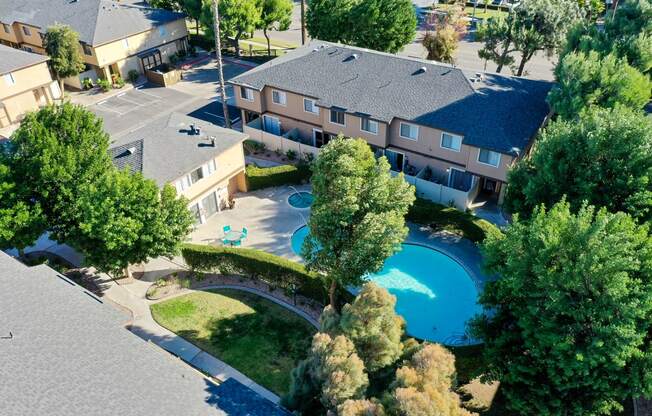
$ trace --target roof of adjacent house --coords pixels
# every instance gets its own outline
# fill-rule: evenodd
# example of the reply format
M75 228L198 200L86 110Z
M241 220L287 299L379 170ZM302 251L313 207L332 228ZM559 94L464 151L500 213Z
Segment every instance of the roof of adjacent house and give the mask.
M124 327L128 316L45 265L28 267L0 251L0 367L2 374L0 389L2 416L47 415L86 416L105 415L142 416L159 415L287 415L285 411L234 380L218 385L167 352L137 336Z
M23 0L19 1L0 1L0 20L9 23L18 22L40 27L44 32L47 27L56 23L70 26L77 32L81 41L94 46L117 40L135 34L140 33L162 24L183 18L184 14L149 7L146 3L133 0L120 1L110 0Z
M514 148L525 149L551 110L545 99L553 83L495 74L483 74L483 80L476 81L476 73L439 63L321 41L313 41L308 45L259 66L230 80L231 83L261 90L266 86L278 88L317 99L317 105L325 108L340 107L351 113L359 113L389 124L395 118L463 135L465 144L512 154Z
M0 75L8 73L44 62L50 59L46 56L32 53L0 44Z
M220 127L199 119L179 113L173 112L169 116L157 119L150 123L132 132L115 138L111 146L111 152L114 163L117 167L122 169L128 167L133 171L140 171L146 177L154 180L161 186L186 174L234 146L244 141L248 136L236 131ZM200 128L202 134L196 135L190 134L190 127L191 123ZM209 137L215 137L214 147Z

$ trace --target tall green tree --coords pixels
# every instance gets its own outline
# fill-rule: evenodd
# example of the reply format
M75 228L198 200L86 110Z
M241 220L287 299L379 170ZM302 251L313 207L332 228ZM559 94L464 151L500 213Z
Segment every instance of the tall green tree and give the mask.
M385 416L386 414L382 404L374 401L366 400L355 400L349 399L337 407L337 415L342 416Z
M402 354L402 345L401 340L404 330L404 319L395 313L396 297L392 295L385 289L380 287L373 283L366 283L353 302L343 307L339 324L339 331L354 343L357 353L363 361L368 372L373 373L396 362Z
M47 28L43 41L43 45L47 54L50 58L51 67L59 83L61 92L63 95L64 87L64 78L76 76L85 69L85 65L81 53L78 35L70 26L56 24Z
M511 63L511 59L507 58L510 52L519 52L521 57L518 66L514 72L519 76L523 75L527 62L539 51L546 51L550 54L564 43L567 32L579 21L581 14L578 4L576 0L526 0L516 5L504 20L499 18L496 22L490 22L481 32L481 36L485 43L484 48L479 51L479 56L484 59L492 60L498 64L497 72L500 72L505 64Z
M493 313L476 320L473 325L475 333L485 341L486 380L499 380L510 409L520 415L558 415L579 416L606 415L620 409L624 399L652 393L652 381L649 376L652 362L649 336L652 324L652 242L647 225L638 227L629 215L622 213L611 214L604 209L597 211L591 206L581 208L577 214L572 214L568 202L562 201L547 211L542 207L536 208L530 221L515 220L504 235L489 236L482 247L487 272L502 277L487 285L480 297L481 304Z
M530 157L519 162L509 174L510 187L506 196L505 207L526 217L540 204L550 207L564 196L573 210L579 209L584 201L599 207L606 207L610 212L623 211L644 222L652 219L652 159L650 155L652 147L652 120L640 113L626 108L605 109L593 108L580 116L579 120L568 121L558 120L543 131Z
M601 58L597 52L592 51L587 54L580 52L567 54L556 68L555 72L558 83L549 93L548 100L554 111L562 117L569 119L575 117L584 109L591 106L598 106L610 108L620 105L640 110L648 103L652 94L652 80L631 66L623 59L619 59L613 53Z
M0 249L7 249L14 248L18 250L20 256L22 256L24 248L34 243L37 238L46 230L46 223L39 203L31 199L28 192L14 180L9 167L2 162L2 155L0 155Z
M200 19L202 11L203 1L201 0L178 0L180 10L195 21L195 25L196 35L199 35L200 23Z
M267 41L268 56L271 56L271 45L268 30L274 30L283 31L288 30L291 23L292 16L293 4L291 0L262 0L262 9L261 13L260 26Z
M368 144L362 139L347 139L340 136L327 144L321 151L313 166L312 186L315 197L308 225L311 233L304 242L302 254L309 269L324 272L329 283L330 306L336 307L336 289L352 285L357 287L363 283L365 274L379 271L385 260L397 250L407 234L404 217L409 207L415 201L414 188L405 182L402 176L392 177L389 164L385 158L376 159Z
M306 21L306 26L311 37L317 39L348 44L371 49L394 53L400 50L414 39L416 31L416 16L412 3L408 0L309 0Z
M220 21L220 30L223 41L229 40L231 44L235 47L236 55L240 56L239 41L243 36L253 33L260 24L262 9L262 3L258 0L222 0L218 2ZM213 42L215 37L213 26L213 18L212 1L205 1L202 8L201 17L201 22L206 27L205 36Z
M10 149L5 159L18 188L34 205L39 204L53 238L61 242L68 240L69 233L77 226L79 213L74 207L84 185L91 183L114 168L108 153L110 139L103 129L101 119L83 107L66 102L58 106L48 106L36 112L28 113L12 137Z
M459 396L452 389L455 372L454 355L439 344L424 344L403 366L396 370L396 378L393 384L391 393L384 399L391 414L403 415L444 416L470 416L475 415L462 408Z
M464 19L464 6L460 4L453 4L446 9L447 13L442 17L434 20L422 40L422 44L427 51L427 59L454 64L454 56L457 49L459 41L466 31L466 22Z
M167 184L160 192L155 182L145 178L139 173L133 174L126 170L110 172L96 181L82 186L75 208L80 214L78 232L71 236L72 244L82 250L86 257L86 261L101 271L117 276L122 273L130 277L129 264L141 263L158 256L172 256L178 252L180 242L185 238L193 221L185 198L177 198L175 189Z

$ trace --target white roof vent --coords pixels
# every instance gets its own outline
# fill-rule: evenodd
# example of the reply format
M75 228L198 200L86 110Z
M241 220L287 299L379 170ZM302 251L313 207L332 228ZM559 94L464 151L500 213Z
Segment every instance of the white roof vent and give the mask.
M130 147L127 149L127 153L130 155L134 154L136 151L136 147Z
M353 55L352 53L352 58L354 59L358 59L359 57L359 55L355 53Z
M421 66L423 67L420 67L419 71L422 73L428 72L427 71L427 67L425 66Z
M484 73L480 72L476 72L475 75L475 80L478 81L484 81L485 78Z

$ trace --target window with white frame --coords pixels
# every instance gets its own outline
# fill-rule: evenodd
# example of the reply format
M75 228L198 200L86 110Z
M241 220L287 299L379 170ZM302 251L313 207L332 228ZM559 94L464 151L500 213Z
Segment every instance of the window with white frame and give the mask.
M215 172L216 168L216 164L215 159L213 159L206 164L205 164L203 168L204 168L205 176L209 176Z
M367 117L362 117L361 120L361 130L372 134L378 134L378 122Z
M189 175L186 175L181 178L175 182L175 186L179 194L185 190L189 188L190 188L191 184L189 179Z
M85 55L92 56L92 50L90 46L88 44L82 43L83 50Z
M192 171L189 175L191 184L194 184L205 177L204 173L205 173L203 166L201 167L196 169Z
M127 38L123 38L125 39L122 39L122 44L124 49L128 49L129 47L129 42Z
M500 153L492 151L485 149L479 149L478 160L481 164L482 163L496 167L500 165Z
M400 136L407 139L416 141L418 138L418 133L419 129L418 126L406 123L401 122L400 125Z
M304 98L303 102L304 104L304 111L314 114L319 114L319 109L316 105L314 100L310 99Z
M344 127L345 123L345 115L344 111L336 109L331 109L330 112L330 122L334 124L343 125Z
M3 75L5 82L8 86L11 86L15 84L15 80L11 72Z
M31 31L30 30L27 26L22 26L23 33L27 36L30 36L31 35Z
M2 24L3 26L3 30L4 28L5 33L11 33L11 32L10 28L8 24Z
M272 101L276 104L285 106L286 104L286 93L281 91L276 90L272 90Z
M240 87L240 92L241 98L245 100L252 101L254 100L253 94L253 90L252 90L249 88L244 87Z
M459 152L461 150L462 138L463 137L447 133L442 133L441 142L441 147Z

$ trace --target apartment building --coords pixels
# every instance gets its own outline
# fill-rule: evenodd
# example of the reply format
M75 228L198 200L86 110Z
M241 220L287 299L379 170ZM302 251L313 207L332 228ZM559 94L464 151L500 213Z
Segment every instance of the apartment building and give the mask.
M207 122L179 113L173 112L167 117L158 119L128 134L113 138L111 153L115 165L121 169L128 168L133 172L141 172L145 177L155 180L160 187L169 184L175 187L178 194L189 199L189 208L194 215L197 223L204 223L208 218L226 208L232 196L239 191L246 191L245 162L242 143L249 136L236 131L219 127Z
M149 7L146 2L134 0L22 0L20 1L0 1L0 43L44 55L43 37L48 27L57 24L68 25L79 34L80 50L86 66L85 70L80 76L66 79L65 84L77 88L81 88L81 81L85 78L96 80L100 78L110 79L113 74L118 74L125 79L131 69L141 73L162 63L169 61L169 56L178 51L186 49L188 34L183 14Z
M447 65L315 40L310 44L229 80L234 87L236 104L241 110L244 130L252 139L264 142L269 148L317 154L318 149L338 134L365 139L378 155L386 156L394 172L404 172L408 181L438 184L439 202L458 200L457 207L466 208L478 194L502 203L508 170L516 160L527 153L538 130L551 113L545 99L552 83L500 75L470 72ZM443 196L463 193L462 199Z
M0 129L21 120L28 111L35 110L52 102L54 98L59 98L58 85L52 79L47 65L48 57L11 48L0 44Z

